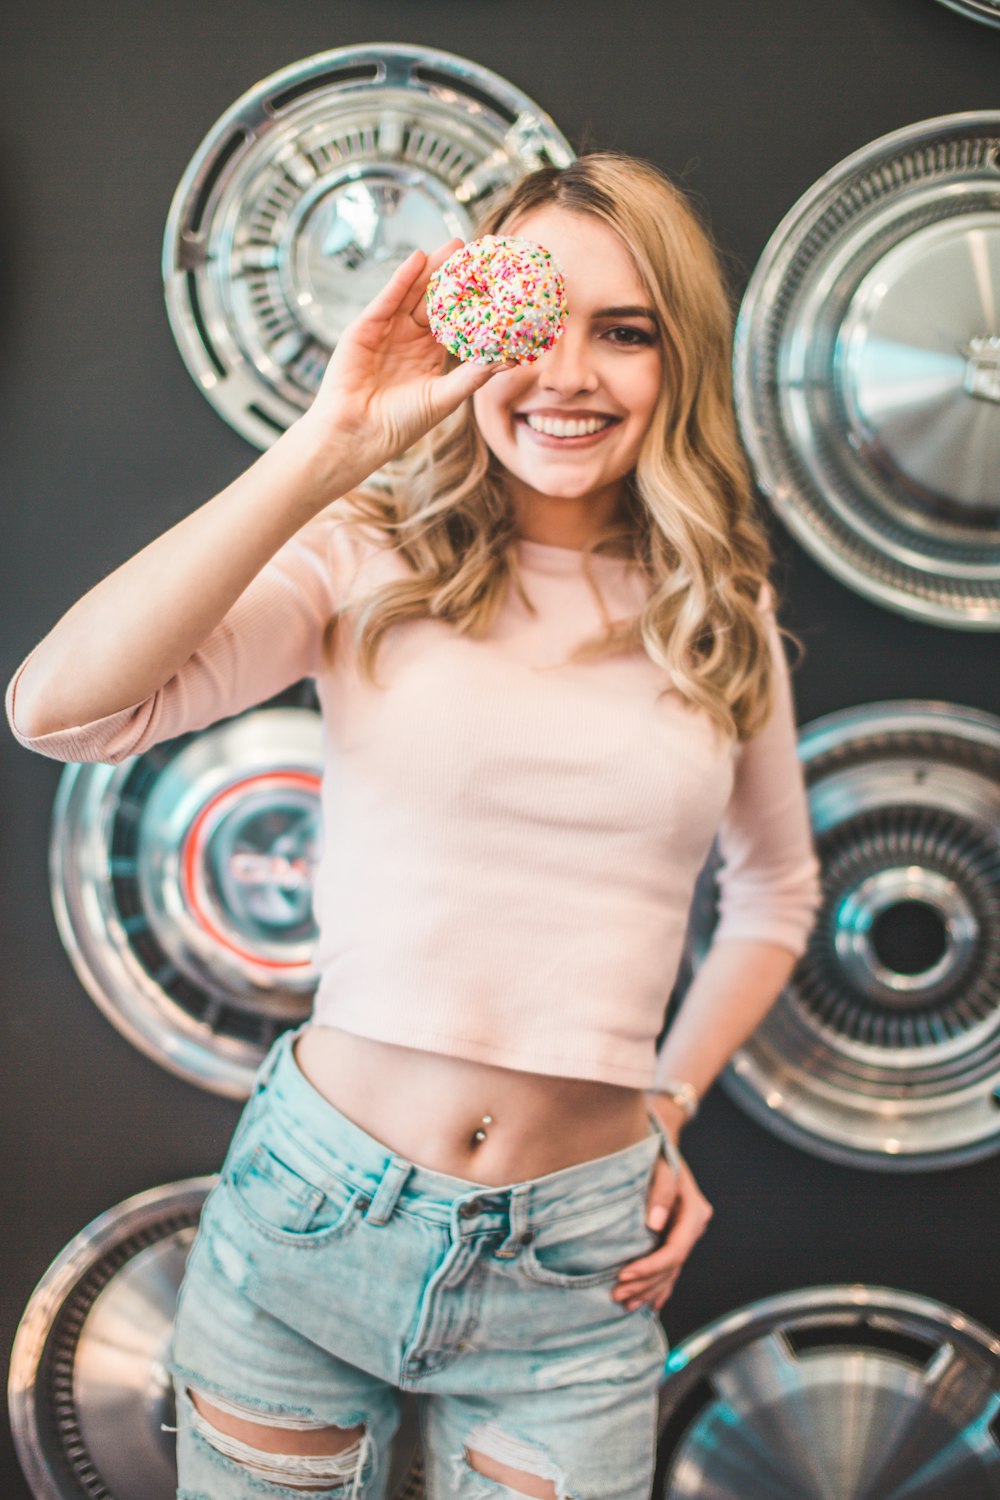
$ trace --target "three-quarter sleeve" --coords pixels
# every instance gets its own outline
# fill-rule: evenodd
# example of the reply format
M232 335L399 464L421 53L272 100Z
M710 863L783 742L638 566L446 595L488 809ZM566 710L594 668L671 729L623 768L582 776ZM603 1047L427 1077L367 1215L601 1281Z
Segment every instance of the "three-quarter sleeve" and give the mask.
M14 737L27 748L62 761L116 763L182 733L197 730L263 701L302 678L316 674L321 664L323 631L336 609L342 575L352 556L351 546L328 510L300 530L266 564L180 670L148 698L97 720L36 736L28 736L17 726L17 683L33 651L21 662L6 689L5 710Z
M803 773L798 756L794 705L786 657L768 594L761 602L771 645L774 685L772 706L766 722L737 752L733 790L716 839L722 862L718 873L719 917L714 939L736 938L770 942L786 948L798 957L804 953L821 899L820 868L813 845Z

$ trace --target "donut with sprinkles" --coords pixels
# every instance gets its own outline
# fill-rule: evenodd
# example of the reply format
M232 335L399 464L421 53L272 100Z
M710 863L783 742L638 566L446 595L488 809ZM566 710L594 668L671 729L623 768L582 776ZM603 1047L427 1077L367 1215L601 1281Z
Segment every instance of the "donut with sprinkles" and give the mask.
M508 361L529 364L551 349L564 330L567 313L566 287L563 272L553 255L539 244L520 237L486 235L461 247L431 275L425 297L432 336L461 361L484 364Z

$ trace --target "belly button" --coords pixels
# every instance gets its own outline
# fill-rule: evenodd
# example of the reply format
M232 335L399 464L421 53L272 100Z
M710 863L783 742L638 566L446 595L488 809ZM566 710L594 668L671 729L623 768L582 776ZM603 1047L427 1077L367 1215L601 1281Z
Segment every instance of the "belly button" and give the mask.
M488 1126L493 1123L493 1116L490 1114L484 1114L481 1127L474 1132L472 1138L472 1145L480 1144L487 1139L487 1131L484 1127Z

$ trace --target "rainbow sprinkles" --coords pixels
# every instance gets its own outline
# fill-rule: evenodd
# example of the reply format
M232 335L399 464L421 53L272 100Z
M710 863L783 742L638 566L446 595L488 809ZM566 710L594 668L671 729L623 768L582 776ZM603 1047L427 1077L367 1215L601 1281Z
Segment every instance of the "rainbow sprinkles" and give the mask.
M425 298L433 337L461 361L492 364L502 360L529 364L551 349L563 332L568 311L564 274L552 254L540 245L524 238L487 235L468 243L446 260L430 278Z

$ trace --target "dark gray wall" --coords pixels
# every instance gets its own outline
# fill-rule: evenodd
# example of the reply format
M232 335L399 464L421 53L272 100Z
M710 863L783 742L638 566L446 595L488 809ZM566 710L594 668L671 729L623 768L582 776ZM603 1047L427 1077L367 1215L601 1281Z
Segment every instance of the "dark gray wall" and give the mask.
M814 180L846 154L891 129L937 114L999 105L1000 35L929 0L758 0L639 0L610 7L605 0L362 0L176 0L161 5L99 0L88 6L37 0L6 25L0 67L0 440L4 525L2 678L84 589L228 481L254 455L199 395L176 350L165 318L159 274L160 239L172 191L205 131L242 91L280 66L332 46L379 40L438 45L489 66L539 100L576 145L614 146L648 157L685 181L703 200L742 285L781 215ZM46 862L49 817L61 767L25 752L1 734L3 1025L7 1159L2 1244L2 1340L5 1351L33 1285L59 1250L95 1215L135 1191L218 1166L237 1108L177 1081L133 1051L87 999L62 951L50 910ZM825 1164L779 1143L720 1097L712 1097L690 1137L689 1155L718 1214L666 1312L673 1339L753 1297L822 1281L865 1280L939 1297L1000 1328L998 1173L993 1163L927 1176L872 1175ZM996 639L924 627L863 601L831 578L774 526L787 600L785 617L809 648L796 685L801 720L853 702L908 695L942 697L1000 713ZM8 1439L0 1453L0 1488L13 1500L28 1500Z

